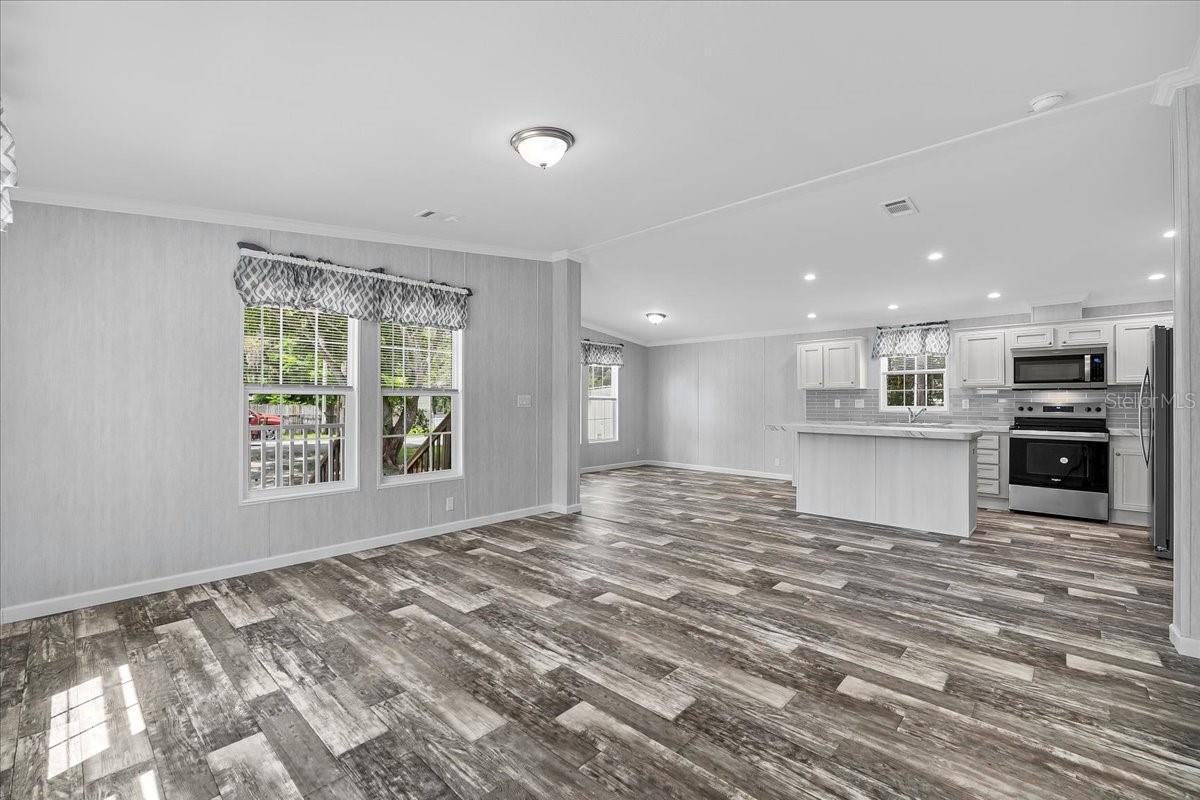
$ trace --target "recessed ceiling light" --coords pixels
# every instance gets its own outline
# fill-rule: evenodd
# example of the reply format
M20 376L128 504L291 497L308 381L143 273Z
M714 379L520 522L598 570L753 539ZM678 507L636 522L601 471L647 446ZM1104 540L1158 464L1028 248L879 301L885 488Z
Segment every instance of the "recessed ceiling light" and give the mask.
M660 325L667 317L666 313L656 312L650 312L645 314L646 319L653 325Z
M987 294L987 299L999 299L1002 293L993 291Z
M1167 275L1164 273L1153 273L1147 276L1149 280L1155 281L1164 279Z
M815 319L817 315L815 313L811 312L807 314L807 318L810 319Z
M575 142L575 137L570 132L560 128L543 126L525 129L517 132L510 138L510 144L527 163L545 169L556 164Z
M1176 230L1171 229L1166 231L1162 234L1164 238L1168 238L1168 239L1176 237Z
M935 251L930 253L926 258L930 261L939 261L943 259L943 252Z
M893 303L887 306L888 310L896 310L899 308L898 304Z
M806 281L812 281L816 279L816 275L813 273L807 273L802 277Z

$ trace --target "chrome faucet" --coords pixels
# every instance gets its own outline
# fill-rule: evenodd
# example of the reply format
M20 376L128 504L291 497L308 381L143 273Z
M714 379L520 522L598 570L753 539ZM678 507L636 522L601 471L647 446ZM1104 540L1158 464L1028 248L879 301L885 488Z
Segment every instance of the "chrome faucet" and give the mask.
M926 408L922 408L914 412L911 407L905 407L909 417L909 424L915 423L920 416L928 410Z

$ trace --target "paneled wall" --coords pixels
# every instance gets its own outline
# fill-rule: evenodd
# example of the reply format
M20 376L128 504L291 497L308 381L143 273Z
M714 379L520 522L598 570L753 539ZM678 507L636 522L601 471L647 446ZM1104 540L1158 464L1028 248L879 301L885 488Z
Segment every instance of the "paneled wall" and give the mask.
M551 502L551 301L553 267L551 263L96 211L22 203L0 249L0 438L0 605L12 606L468 519L544 506ZM469 326L464 333L464 476L458 480L380 489L378 482L380 399L375 387L359 381L359 489L340 494L251 505L239 505L241 398L241 303L231 281L238 240L352 265L387 267L388 272L472 287ZM358 363L364 379L377 373L377 326L363 322ZM516 394L532 394L532 407L516 407Z
M647 447L646 429L647 417L647 348L620 338L584 327L580 329L580 338L623 344L624 365L619 369L618 402L618 442L592 443L586 441L586 425L581 439L579 463L582 469L646 460ZM581 392L580 417L585 418L586 392ZM582 385L582 368L580 372Z

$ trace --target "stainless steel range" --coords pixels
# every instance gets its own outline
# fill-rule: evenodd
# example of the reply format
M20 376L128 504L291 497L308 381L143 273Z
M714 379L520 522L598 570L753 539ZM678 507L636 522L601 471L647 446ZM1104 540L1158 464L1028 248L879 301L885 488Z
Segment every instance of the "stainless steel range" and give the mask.
M1103 521L1109 520L1109 479L1107 413L1103 402L1093 400L1070 404L1036 403L1018 400L1017 414L1010 435L1010 506L1011 510Z

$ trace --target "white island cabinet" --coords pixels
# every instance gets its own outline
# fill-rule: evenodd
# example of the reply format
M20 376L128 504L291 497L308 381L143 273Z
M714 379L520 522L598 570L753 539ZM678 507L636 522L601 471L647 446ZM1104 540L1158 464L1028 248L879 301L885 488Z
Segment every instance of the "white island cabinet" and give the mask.
M843 423L787 423L767 425L770 430L791 432L795 437L794 477L797 512L965 537L973 533L976 524L977 488L976 448L981 429L963 425L910 425Z

